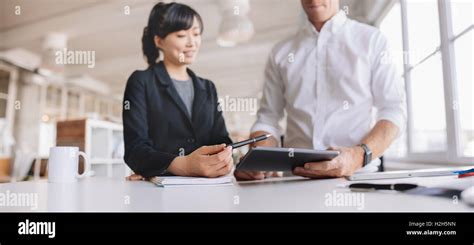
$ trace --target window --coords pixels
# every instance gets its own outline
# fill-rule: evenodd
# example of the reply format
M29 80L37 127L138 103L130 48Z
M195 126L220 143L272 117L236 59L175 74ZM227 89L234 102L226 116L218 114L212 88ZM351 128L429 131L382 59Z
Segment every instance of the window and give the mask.
M121 121L122 113L122 105L121 101L114 101L113 106L113 113L112 111L113 116L116 120Z
M438 15L438 6L436 0L408 0L406 3L408 30L408 34L410 63L413 65L419 62L437 49L440 44L440 37Z
M410 150L415 153L424 152L436 152L445 151L447 142L445 107L443 82L442 63L439 51L440 39L438 11L438 6L436 1L418 1L407 1L407 16L409 44L410 78L408 86L410 86L412 96L407 100L412 110L411 117L413 127L411 139L413 143Z
M470 32L456 40L454 44L456 57L457 84L458 92L458 103L454 104L454 106L459 108L461 135L461 153L466 156L474 157L474 127L473 112L474 108L473 93L474 89L473 84L473 59L472 55L473 51L473 34L471 30Z
M397 67L397 70L402 77L403 73L403 60L404 58L403 51L402 28L400 3L396 2L387 14L383 20L380 25L380 29L387 39L389 43L389 46L391 50L391 61L394 62Z
M45 123L50 123L54 122L58 120L62 120L66 119L61 117L61 107L63 103L62 98L63 87L56 86L54 85L48 85L46 89L44 90L46 101L45 107L44 109L44 113L41 118L42 122Z
M10 76L9 73L2 70L0 70L0 118L5 118L6 116L8 97L8 93L10 80Z
M468 28L468 27L473 25L473 4L472 0L452 0L450 2L453 30L454 35L457 35Z
M429 58L424 62L412 69L411 74L411 80L410 84L412 96L409 102L412 109L411 119L413 123L413 131L411 148L412 152L435 152L446 151L447 143L446 126L445 105L444 96L441 54L437 54Z
M407 89L408 123L407 132L402 132L401 136L387 151L386 156L411 161L466 164L474 161L474 122L473 115L474 105L473 96L474 92L473 77L473 5L472 1L462 0L447 1L441 0L401 0L394 4L381 23L380 28L389 39L390 45L396 53L400 52L404 53L402 69ZM397 68L400 59L396 58Z
M381 32L385 35L389 43L390 50L391 52L390 57L390 61L396 65L398 72L403 79L404 63L404 58L402 33L401 10L400 3L396 2L393 6L388 12L380 24L380 28ZM407 136L406 131L401 133L401 135L392 144L390 148L386 151L385 155L388 157L393 157L398 158L405 157L407 153Z
M456 73L457 101L453 102L453 107L458 110L460 133L460 145L459 154L468 157L474 157L474 127L473 112L474 108L473 93L474 89L473 84L473 59L472 55L474 50L473 47L473 14L472 12L474 4L470 1L463 1L457 0L450 3L453 28L453 43L455 55Z
M48 86L46 96L46 106L49 107L56 108L60 108L61 106L61 88L53 86L49 85L51 86Z
M95 112L95 99L94 95L88 94L86 95L85 96L85 112L87 116L92 116Z
M68 96L67 105L67 119L70 120L80 118L80 93L75 91L68 91L67 96Z

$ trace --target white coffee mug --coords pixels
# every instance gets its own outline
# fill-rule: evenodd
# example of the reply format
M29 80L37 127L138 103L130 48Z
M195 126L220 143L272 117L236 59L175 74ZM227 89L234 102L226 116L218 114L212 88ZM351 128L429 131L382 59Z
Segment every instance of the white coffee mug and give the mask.
M78 178L82 178L86 176L90 170L90 162L87 156L84 152L80 151L78 147L58 146L60 147L51 147L49 156L48 165L48 182L57 182L61 183L70 182L76 182ZM83 173L81 174L78 173L79 160L79 156L81 156L84 158L85 168Z

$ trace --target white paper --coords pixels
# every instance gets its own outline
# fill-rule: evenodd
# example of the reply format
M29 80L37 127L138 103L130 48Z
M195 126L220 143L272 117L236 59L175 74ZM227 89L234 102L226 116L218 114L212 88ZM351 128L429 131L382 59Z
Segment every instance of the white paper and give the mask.
M224 176L216 178L193 177L171 176L159 176L151 178L150 181L158 186L163 187L167 187L190 186L210 186L229 185L233 185L233 176L226 175L228 176Z

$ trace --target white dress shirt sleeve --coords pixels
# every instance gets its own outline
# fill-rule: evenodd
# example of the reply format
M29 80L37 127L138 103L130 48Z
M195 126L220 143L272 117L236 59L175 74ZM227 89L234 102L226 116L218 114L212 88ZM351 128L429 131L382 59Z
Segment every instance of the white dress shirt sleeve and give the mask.
M279 123L284 115L284 108L286 103L284 93L284 83L280 74L280 72L275 62L274 52L272 51L267 62L264 74L264 84L262 97L260 103L260 107L257 113L257 119L250 132L265 131L271 134L280 142L280 138L283 133L283 131Z
M406 122L406 101L405 86L400 74L398 73L395 65L393 62L388 43L386 37L380 32L376 32L371 39L372 54L370 54L372 59L371 84L371 90L373 97L374 105L377 110L377 121L384 120L392 121L399 129L399 135L405 130Z

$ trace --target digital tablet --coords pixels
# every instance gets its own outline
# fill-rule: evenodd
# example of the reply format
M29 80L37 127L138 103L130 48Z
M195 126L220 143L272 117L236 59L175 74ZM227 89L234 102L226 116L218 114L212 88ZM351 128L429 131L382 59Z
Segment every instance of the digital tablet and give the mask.
M264 147L258 147L252 148L249 151L236 166L236 170L257 171L292 171L295 167L302 166L308 162L315 162L331 160L340 154L338 151L318 150L295 148L286 148Z

